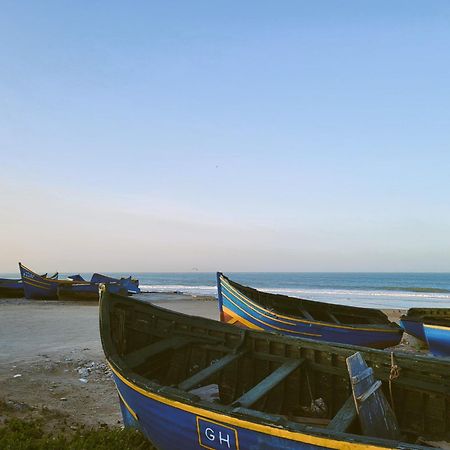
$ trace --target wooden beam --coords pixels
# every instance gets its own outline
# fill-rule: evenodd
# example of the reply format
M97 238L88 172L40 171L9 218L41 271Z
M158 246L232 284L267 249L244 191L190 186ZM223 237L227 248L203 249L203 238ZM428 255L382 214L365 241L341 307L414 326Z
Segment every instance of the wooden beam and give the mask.
M326 428L336 431L345 432L350 426L354 420L357 416L357 414L354 402L353 395L351 395L340 409L336 414Z
M247 408L254 404L296 369L304 362L304 359L296 359L294 360L289 360L279 367L250 390L246 392L231 405L235 406L240 406Z
M334 322L337 324L341 324L341 323L335 316L335 315L328 311L326 311L327 314L332 320Z
M168 350L180 348L189 344L193 342L192 338L187 338L183 336L174 336L169 338L161 340L141 348L129 354L124 356L126 362L128 367L133 368L138 366L157 354L162 353Z
M306 319L311 320L315 320L313 316L306 310L302 308L299 308L300 311Z
M202 382L214 374L225 368L227 366L237 360L246 353L246 350L240 352L234 353L230 353L226 355L220 359L209 366L201 370L185 380L181 382L178 386L179 389L187 391L195 387Z

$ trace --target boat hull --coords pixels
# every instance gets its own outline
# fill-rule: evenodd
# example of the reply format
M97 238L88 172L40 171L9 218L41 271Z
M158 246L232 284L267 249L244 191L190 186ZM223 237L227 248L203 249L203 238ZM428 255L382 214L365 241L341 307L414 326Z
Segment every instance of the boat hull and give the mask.
M222 450L256 449L275 450L279 449L294 450L338 449L359 450L365 450L386 449L386 446L355 443L290 431L240 419L209 410L188 405L145 391L120 375L117 371L113 369L114 379L119 395L124 422L128 426L140 429L153 444L160 450L168 450L179 449L187 450L204 448Z
M315 321L301 320L295 317L282 316L253 302L219 276L218 278L220 318L222 322L233 324L240 327L270 331L295 337L310 338L315 340L364 346L374 348L385 348L396 345L400 342L403 331L399 326L362 326L342 325L327 323L322 323Z
M27 299L35 299L52 300L57 299L57 289L60 284L60 281L50 278L45 278L35 273L26 267L19 263L19 266L23 284L24 294Z
M418 319L409 318L405 317L400 320L400 324L405 331L409 334L426 343L426 339L424 331L422 319L416 320Z
M428 345L430 351L433 355L441 357L450 357L450 325L439 325L424 323L423 326L424 331Z
M21 280L7 279L0 279L0 298L19 298L24 296L23 284Z

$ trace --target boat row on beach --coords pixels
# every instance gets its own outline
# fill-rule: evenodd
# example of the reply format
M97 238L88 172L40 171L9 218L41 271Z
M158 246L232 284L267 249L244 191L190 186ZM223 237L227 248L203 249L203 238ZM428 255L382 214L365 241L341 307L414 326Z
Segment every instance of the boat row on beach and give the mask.
M185 449L340 449L351 450L448 448L450 437L450 358L419 355L411 353L368 348L391 346L400 340L402 330L377 311L318 303L264 293L238 284L219 273L219 321L182 314L155 306L147 301L116 295L103 286L100 304L100 331L104 352L112 370L125 426L139 428L159 450Z
M162 450L183 449L339 449L352 450L449 448L450 436L450 308L411 309L401 319L401 326L393 322L380 310L324 303L263 292L237 283L221 273L217 274L218 300L218 321L190 316L161 308L142 298L132 298L128 295L139 290L138 281L131 278L115 279L96 273L89 282L77 274L66 280L39 275L20 265L24 294L29 298L61 298L63 293L72 295L82 286L100 290L100 334L105 355L113 373L125 426L139 428L157 448ZM404 331L428 343L432 355L422 355L389 349L399 343Z
M130 276L126 278L115 278L97 273L93 274L90 280L86 280L79 274L72 275L65 279L59 279L59 274L57 273L52 276L48 277L47 274L41 275L33 271L19 262L20 279L8 279L0 278L0 298L9 297L17 298L24 297L28 299L53 300L57 299L62 300L66 299L71 300L98 300L99 296L99 284L107 284L111 292L118 293L125 295L132 295L140 292L138 280L134 279Z

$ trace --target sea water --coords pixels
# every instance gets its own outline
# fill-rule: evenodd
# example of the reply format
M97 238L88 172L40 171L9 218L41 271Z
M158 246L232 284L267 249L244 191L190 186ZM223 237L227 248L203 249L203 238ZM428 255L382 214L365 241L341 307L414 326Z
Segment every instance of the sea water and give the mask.
M236 282L269 292L326 302L366 307L406 309L413 307L450 307L450 273L288 273L260 273L228 272L227 276ZM133 277L139 278L141 291L164 292L171 292L176 291L193 295L216 296L216 273L191 272L187 273L145 273L132 273ZM125 273L108 273L107 275L118 277L130 275ZM86 279L90 279L91 274L82 274ZM60 278L64 278L66 274L60 274Z

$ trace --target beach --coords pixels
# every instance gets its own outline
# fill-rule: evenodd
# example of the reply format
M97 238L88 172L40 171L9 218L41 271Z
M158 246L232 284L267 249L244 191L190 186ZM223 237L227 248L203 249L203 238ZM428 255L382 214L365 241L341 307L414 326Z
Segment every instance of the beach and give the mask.
M0 300L0 423L11 417L26 418L44 418L47 429L66 427L72 431L84 427L123 426L114 384L102 350L98 326L98 307L96 303L60 301L37 301L21 299ZM145 294L146 300L163 307L184 313L218 319L217 304L213 297L197 297L180 294L159 294ZM419 342L406 334L397 349L402 351L421 352ZM392 320L398 321L403 310L384 310Z

